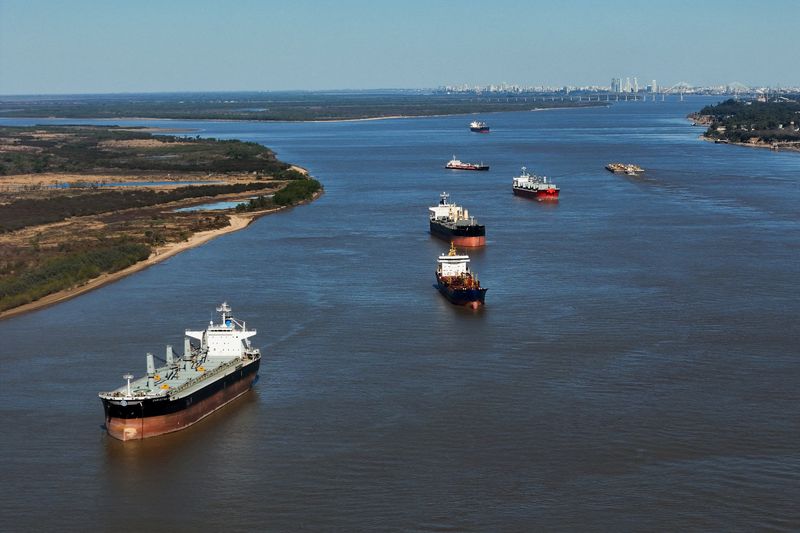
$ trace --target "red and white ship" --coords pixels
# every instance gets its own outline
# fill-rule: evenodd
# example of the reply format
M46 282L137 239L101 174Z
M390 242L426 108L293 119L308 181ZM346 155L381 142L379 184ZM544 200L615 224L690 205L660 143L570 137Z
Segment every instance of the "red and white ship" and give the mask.
M485 171L489 171L489 166L482 163L469 163L463 162L457 159L454 154L453 157L444 167L448 169L463 170Z
M547 177L528 173L526 167L522 167L521 175L513 178L513 192L515 195L540 200L558 200L560 189L553 183L548 181Z

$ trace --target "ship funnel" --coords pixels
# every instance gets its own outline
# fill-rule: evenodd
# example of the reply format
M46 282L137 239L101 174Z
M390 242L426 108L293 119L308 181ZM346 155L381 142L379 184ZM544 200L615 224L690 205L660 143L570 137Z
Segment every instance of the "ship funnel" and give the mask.
M174 363L173 352L172 345L167 345L166 348L166 361L167 365L171 367Z

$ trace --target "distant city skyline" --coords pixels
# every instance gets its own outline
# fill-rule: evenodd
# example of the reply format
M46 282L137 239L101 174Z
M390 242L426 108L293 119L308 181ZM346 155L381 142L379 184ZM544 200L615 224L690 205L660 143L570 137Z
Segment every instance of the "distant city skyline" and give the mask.
M470 0L453 4L408 0L400 4L345 0L330 4L244 0L229 3L179 0L168 2L61 2L41 0L0 0L0 95L41 94L212 91L258 91L403 88L430 88L461 84L486 86L504 80L509 84L524 86L610 86L613 79L636 81L642 89L656 80L665 88L684 81L694 85L800 86L795 26L800 17L800 1L774 0L767 9L756 3L731 4L720 0L631 3L623 1L553 3L503 0L490 4Z

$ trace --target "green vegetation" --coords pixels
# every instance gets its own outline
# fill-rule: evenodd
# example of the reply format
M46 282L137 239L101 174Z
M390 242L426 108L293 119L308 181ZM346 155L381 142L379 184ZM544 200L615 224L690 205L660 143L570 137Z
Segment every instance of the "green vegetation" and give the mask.
M261 195L251 199L246 203L241 203L236 206L235 210L238 212L244 212L268 209L274 207L275 205L272 198Z
M314 194L322 188L320 182L311 178L293 181L274 195L273 200L276 205L282 206L293 205L303 201L310 200Z
M69 194L68 190L64 194L43 198L26 198L13 201L0 208L0 233L17 230L26 227L56 222L70 217L91 215L133 208L139 208L192 198L207 197L223 194L275 188L275 183L248 183L179 187L174 189L162 191L140 188L131 188L124 190L85 191L78 194Z
M765 143L796 142L800 141L800 102L792 101L771 102L743 101L730 99L719 104L705 107L691 117L709 125L705 135L710 138L725 140L732 142Z
M277 206L285 206L294 205L304 201L310 200L314 194L322 189L321 183L314 179L303 176L303 178L288 183L284 188L277 192L270 198L261 195L256 198L251 199L248 203L244 203L237 205L236 212L243 212L267 209Z
M26 270L19 276L0 276L0 311L26 304L49 294L78 285L103 273L116 272L147 258L150 253L150 247L144 244L121 241L102 244L86 249L51 258L41 264Z
M288 180L299 180L306 179L307 175L297 170L291 168L274 174L275 179Z
M81 172L118 174L137 173L170 173L251 172L270 175L288 170L288 164L278 161L271 150L257 143L234 140L222 140L166 135L154 135L141 129L110 126L36 126L32 127L0 127L0 175L52 172L73 173Z
M599 106L606 103L573 100L563 94L489 95L386 91L378 93L346 92L314 93L310 92L262 93L190 93L123 95L92 95L63 98L10 98L0 102L0 115L7 117L123 118L128 117L141 117L179 119L205 119L283 121L355 119L392 116L423 116L515 111L550 108Z

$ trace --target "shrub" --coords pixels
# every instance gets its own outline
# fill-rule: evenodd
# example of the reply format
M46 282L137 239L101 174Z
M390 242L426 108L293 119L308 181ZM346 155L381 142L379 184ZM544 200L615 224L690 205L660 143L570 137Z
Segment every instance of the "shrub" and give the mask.
M110 244L106 243L94 248L71 253L51 259L39 266L25 271L19 275L0 279L0 311L31 302L49 294L72 287L106 272L116 272L145 259L150 256L150 247L143 244L118 241Z

